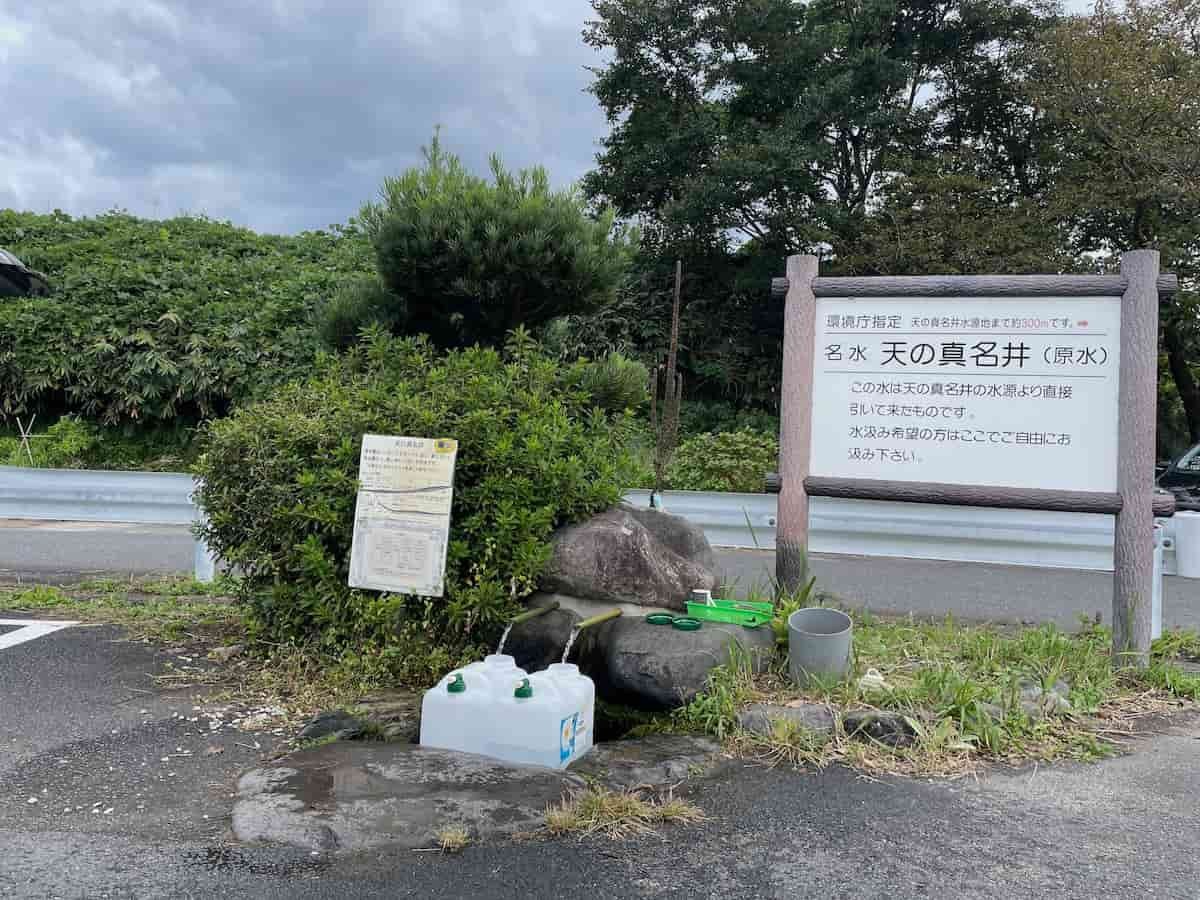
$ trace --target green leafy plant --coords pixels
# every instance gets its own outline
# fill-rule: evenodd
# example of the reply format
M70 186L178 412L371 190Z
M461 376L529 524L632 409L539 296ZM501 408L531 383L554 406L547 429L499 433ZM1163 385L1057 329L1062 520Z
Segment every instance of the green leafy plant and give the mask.
M683 442L677 451L669 472L669 483L673 489L703 491L760 492L764 490L765 475L777 467L778 455L778 441L774 436L747 430L700 435Z
M800 556L801 574L797 588L791 591L785 591L777 584L775 588L775 611L771 623L771 627L775 635L777 646L786 650L789 641L788 618L797 610L817 605L822 598L816 587L816 577L810 573L807 552L802 550Z
M579 360L564 372L564 382L578 389L588 396L594 405L609 412L635 411L645 406L648 398L648 386L649 374L646 366L619 353L610 353L598 361Z
M26 446L19 437L0 437L0 464L14 466L30 466L42 468L78 468L99 442L99 428L71 416L65 416L45 430L31 435Z
M729 662L714 669L709 673L704 690L689 703L672 714L671 727L677 731L713 734L719 738L723 738L733 733L738 727L738 711L752 692L752 670L748 654L738 648L732 648Z
M370 247L356 224L288 237L268 236L194 216L154 222L117 212L78 220L61 213L38 215L0 210L0 243L49 276L55 292L47 297L6 298L0 304L0 424L8 424L13 416L34 414L49 422L71 412L96 423L141 429L165 424L195 424L309 370L318 345L313 325L315 311L348 280L370 273Z
M560 369L523 335L514 335L506 352L477 347L439 355L425 339L396 339L375 329L345 355L324 359L313 377L208 426L196 471L203 481L197 498L208 518L203 534L220 557L245 571L241 589L258 635L275 642L312 641L330 651L373 657L419 681L477 651L476 642L491 639L518 599L532 592L549 553L549 538L554 529L616 504L628 479L624 414L609 418L583 391L564 385ZM409 597L349 589L347 581L361 438L366 433L455 438L459 446L444 599Z

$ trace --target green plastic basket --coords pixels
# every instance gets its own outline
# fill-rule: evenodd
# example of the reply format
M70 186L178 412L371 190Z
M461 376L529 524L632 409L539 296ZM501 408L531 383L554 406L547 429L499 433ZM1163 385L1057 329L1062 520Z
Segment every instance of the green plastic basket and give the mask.
M723 600L713 599L711 603L687 601L687 609L689 616L700 620L740 625L749 628L756 628L771 621L774 614L773 604L768 602Z

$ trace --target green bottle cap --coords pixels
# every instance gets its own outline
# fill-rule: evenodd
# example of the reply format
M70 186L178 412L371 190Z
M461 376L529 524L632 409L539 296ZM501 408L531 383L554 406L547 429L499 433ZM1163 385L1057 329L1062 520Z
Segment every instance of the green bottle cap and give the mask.
M466 688L465 682L461 673L455 673L454 680L446 686L449 693L460 693L465 692Z
M514 690L514 697L518 699L527 699L533 697L533 689L528 678L522 680Z

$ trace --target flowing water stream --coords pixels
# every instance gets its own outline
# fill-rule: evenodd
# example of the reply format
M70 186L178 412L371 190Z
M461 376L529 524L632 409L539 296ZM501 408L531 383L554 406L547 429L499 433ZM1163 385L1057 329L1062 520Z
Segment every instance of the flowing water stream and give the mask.
M506 641L513 627L514 623L510 622L506 627L501 637L496 651L496 655L502 655Z
M571 631L560 662L566 663L574 643L581 630L579 627L575 627Z

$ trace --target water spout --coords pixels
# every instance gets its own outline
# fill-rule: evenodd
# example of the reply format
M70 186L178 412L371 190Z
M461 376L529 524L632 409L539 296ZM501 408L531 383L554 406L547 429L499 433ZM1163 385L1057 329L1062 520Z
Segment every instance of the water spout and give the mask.
M597 615L581 621L572 629L564 650L561 662L566 663L575 642L580 632L585 628L614 619L622 615L622 610L618 608Z
M555 610L559 608L559 602L555 600L543 606L534 607L512 618L502 634L496 652L497 656L502 654L505 644L514 625L528 621Z

